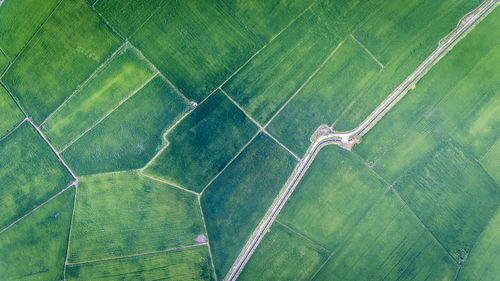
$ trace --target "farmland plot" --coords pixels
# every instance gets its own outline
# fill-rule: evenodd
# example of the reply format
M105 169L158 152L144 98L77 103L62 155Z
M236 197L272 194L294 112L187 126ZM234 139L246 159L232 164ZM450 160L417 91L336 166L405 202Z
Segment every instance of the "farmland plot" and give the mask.
M257 131L257 127L222 93L218 91L211 96L184 119L167 135L169 144L149 166L145 169L144 173L160 178L197 192L201 191L209 182L237 153L252 137Z
M445 141L435 151L420 161L418 165L409 171L406 175L396 182L395 187L410 207L435 236L448 250L457 261L467 256L482 230L494 214L500 203L500 189L477 162L463 152L460 146L453 141Z
M263 125L267 122L318 68L336 48L340 41L325 27L326 23L314 13L309 10L300 17L264 49L230 80L222 88L247 111L246 112Z
M499 162L500 156L500 137L499 137L496 142L492 145L486 154L481 158L480 163L496 182L500 187L500 160Z
M62 0L46 0L42 1L34 0L18 0L14 1L4 1L0 7L0 46L7 55L13 60L17 57L26 44L33 36L43 23L56 8L61 1Z
M344 281L377 280L390 280L427 281L434 280L438 281L453 280L458 269L452 260L418 221L393 193L389 192L383 198L368 215L340 249L324 266L313 280L340 280Z
M325 262L329 255L327 251L298 235L291 230L276 222L263 239L256 251L243 270L238 280L307 280L311 278L315 271L319 269L320 265Z
M200 235L205 235L199 207L196 196L168 185L139 176L136 172L121 172L85 177L81 177L78 186L78 190L70 240L69 261L71 263L138 254L175 248L196 244L195 239Z
M346 238L368 211L382 195L388 186L362 162L363 161L352 154L336 146L327 146L322 149L288 201L278 219L312 240L331 251L335 250L340 243Z
M407 77L425 60L438 45L439 40L453 30L462 16L476 7L480 4L481 0L441 1L427 0L423 1L415 0L410 1L400 0L396 1L389 1L368 19L353 35L370 50L379 61L384 65L384 69L379 77L342 118L337 121L336 130L351 130L359 124ZM430 24L421 24L425 22Z
M131 42L139 48L149 60L153 62L161 72L189 98L199 102L214 90L263 45L251 32L246 29L233 17L212 1L208 0L186 0L184 1L169 1L131 38Z
M293 151L300 155L304 154L310 144L310 138L319 125L324 124L331 125L360 93L365 86L374 78L379 70L379 66L359 44L349 37L318 73L278 115L269 126L269 131Z
M67 190L20 221L4 232L0 234L0 279L7 281L32 280L63 280L62 276L66 254L67 242L74 200L75 188L72 187Z
M67 266L65 280L72 281L88 281L86 280L105 281L134 280L184 280L188 281L209 280L213 280L213 274L210 265L208 249L205 245L197 247L167 252L151 254L121 259L110 260L106 261Z
M58 151L62 148L111 111L128 97L140 89L147 82L153 77L155 71L142 60L135 50L126 45L99 71L63 105L43 123L44 132L51 143Z
M69 96L77 87L81 83L119 46L120 42L111 32L84 0L75 0L73 1L62 1L52 16L48 19L5 75L2 80L10 89L32 119L34 123L39 124Z
M0 126L0 139L4 136L18 124L23 120L24 116L20 109L19 109L6 90L0 85L0 121L1 119Z
M201 198L201 202L204 213L217 275L221 277L226 274L241 249L285 183L297 162L293 156L264 133L260 133L214 182L208 186Z
M178 94L163 78L157 76L103 120L66 149L61 154L77 175L89 175L87 174L142 168L164 145L163 133L178 120L188 107L187 103Z
M49 147L28 122L25 122L11 134L0 142L0 186L0 228L2 229L51 197L69 185L73 180L70 174L58 160L56 156Z

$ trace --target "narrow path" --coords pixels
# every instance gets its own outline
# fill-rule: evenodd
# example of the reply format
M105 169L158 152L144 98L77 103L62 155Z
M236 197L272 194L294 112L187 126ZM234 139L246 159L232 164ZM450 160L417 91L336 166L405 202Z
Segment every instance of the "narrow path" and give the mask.
M440 44L438 48L397 88L358 126L353 130L346 132L336 132L331 128L324 126L320 126L314 136L313 143L307 151L303 159L298 165L283 188L267 212L242 249L224 280L235 280L274 221L291 194L318 152L323 146L331 144L336 144L349 150L353 144L360 141L360 137L367 133L408 91L409 87L418 81L426 72L431 67L450 50L453 45L473 26L490 11L494 8L499 0L486 0L479 7L474 10L475 14L460 28L453 30L451 34L447 35L447 41Z

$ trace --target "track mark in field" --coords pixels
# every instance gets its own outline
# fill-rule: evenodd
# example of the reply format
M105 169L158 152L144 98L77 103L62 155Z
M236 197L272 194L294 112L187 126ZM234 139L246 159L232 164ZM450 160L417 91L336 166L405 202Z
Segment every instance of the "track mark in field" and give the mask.
M142 171L139 171L139 175L143 176L152 180L165 184L169 185L176 188L193 194L197 196L200 196L200 194L198 193L185 188L178 185L162 179L157 178L153 176L142 173Z
M350 37L358 43L369 55L376 63L380 66L381 70L384 69L384 65L375 57L371 51L369 51L367 47L363 44L356 38L355 38L353 34L350 34Z
M215 270L214 261L210 245L210 241L208 237L208 231L206 226L206 222L204 214L203 209L201 206L201 195L197 198L199 209L200 207L200 212L204 228L204 230L206 234L207 235L206 240L207 245L211 263L212 271L213 269L214 277L215 281L217 281L218 280L217 275Z
M164 253L182 250L185 249L191 248L208 245L206 242L204 243L199 243L191 245L185 246L181 246L177 248L173 248L160 251L155 251L138 254L124 256L118 257L107 258L103 259L99 259L87 261L75 263L70 263L66 264L66 266L70 266L86 264L113 260L117 260L135 257L145 256L146 255Z
M6 138L11 134L25 122L26 122L28 118L27 117L25 118L18 124L12 129L4 136L0 138L0 142L1 141Z
M25 214L21 217L16 220L0 231L0 233L4 232L27 216L29 215L41 207L49 202L53 199L57 197L68 189L73 186L76 186L77 182L77 180L76 180L71 183L71 184L64 188L60 191L48 199Z
M303 234L294 229L286 224L276 219L274 222L282 226L293 233L311 243L316 246L320 248L324 251L330 254L332 254L333 253L316 242L312 240Z

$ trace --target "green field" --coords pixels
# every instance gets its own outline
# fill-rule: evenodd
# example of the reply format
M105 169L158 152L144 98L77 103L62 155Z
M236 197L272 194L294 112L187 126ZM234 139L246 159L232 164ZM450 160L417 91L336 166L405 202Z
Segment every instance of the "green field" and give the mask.
M432 153L421 161L395 184L395 188L400 192L402 197L416 214L429 229L457 260L461 259L470 251L481 232L495 212L500 204L500 189L476 161L464 153L459 145L452 141L443 143Z
M193 248L140 256L86 264L68 266L66 269L65 280L72 281L76 281L101 280L103 281L124 280L213 280L213 275L210 264L207 247L203 246Z
M498 238L500 234L500 210L497 210L496 214L490 221L488 225L482 233L465 263L463 268L459 275L458 280L461 281L496 281L500 280L500 269L498 265L500 261L500 242Z
M32 118L35 123L39 124L83 82L112 52L118 48L120 42L85 2L84 0L76 0L72 1L62 1L55 12L40 29L2 79Z
M357 229L324 266L313 280L339 280L346 281L351 280L355 281L366 280L402 280L415 281L419 280L426 281L437 280L435 281L454 280L458 268L447 254L436 242L429 233L393 193L389 192L383 198L360 224Z
M122 172L80 178L71 233L68 263L72 263L159 251L197 244L194 240L201 234L205 235L199 207L196 196L168 185L140 176L135 172Z
M16 130L6 138L0 142L0 184L0 212L2 215L0 218L0 229L5 227L51 197L71 183L73 179L48 146L29 123L25 122Z
M175 84L188 98L200 101L219 86L222 82L249 58L262 44L253 34L246 29L234 18L229 15L216 4L209 0L186 0L182 1L171 1L165 5L131 38L131 42L139 48L149 60L153 62L163 74Z
M384 65L384 69L379 77L341 119L336 123L336 130L351 130L364 120L389 94L425 60L438 45L439 40L453 30L462 16L480 4L480 0L439 1L429 0L399 0L395 1L388 1L374 13L354 32L354 36L372 52Z
M349 104L357 98L363 89L376 75L379 70L379 66L357 42L349 37L318 73L286 107L279 113L274 121L270 123L269 130L285 145L298 154L303 155L310 144L310 138L318 126L322 124L330 125L339 117Z
M362 160L350 153L336 146L327 146L322 149L288 201L278 219L285 224L331 251L335 250L338 246L351 232L368 211L382 195L387 188L386 184L364 164Z
M105 66L95 74L96 75L80 88L53 114L43 123L42 127L49 140L56 149L61 150L66 145L102 118L119 104L142 87L148 81L152 78L155 72L137 53L137 51L125 45L111 60L107 61Z
M167 136L169 144L153 162L143 171L147 174L164 179L199 193L209 182L251 138L257 131L257 127L226 97L219 90L177 125Z
M18 124L23 120L24 116L20 109L19 109L6 90L0 85L0 120L2 120L0 123L0 139L4 136Z
M295 158L264 133L260 133L215 181L209 185L201 198L201 202L206 221L208 234L214 259L215 268L218 276L222 278L230 268L246 241L260 221L288 178L296 163Z
M4 232L0 234L0 279L5 281L36 280L62 280L70 223L73 207L75 189L72 187L60 195L20 221Z
M80 138L60 154L74 170L77 175L86 175L96 173L142 168L164 145L163 133L178 120L188 107L186 103L171 86L160 77L158 76L142 88L138 92L119 107L110 115L91 130Z
M0 7L0 46L7 55L13 60L17 57L26 44L33 36L40 26L49 16L61 1L62 0L48 0L44 1L30 0L19 0L15 1L4 1Z
M499 137L496 142L492 145L486 154L481 158L480 163L496 182L500 187L500 161L498 161L500 158L500 137Z
M325 262L329 255L327 251L298 235L292 231L278 223L275 223L268 234L264 238L239 276L238 280L247 280L251 281L258 280L309 280L317 269Z
M308 78L325 60L340 42L335 35L326 28L324 20L309 10L299 18L264 49L226 84L222 88L234 99L255 119L263 125L275 114L278 110L300 87Z
M155 0L157 1L139 0L123 0L119 1L109 0L99 0L95 5L95 7L121 35L128 38L130 36L140 27L145 23L147 19L157 11L166 2L171 2L173 1Z
M8 66L9 64L10 63L8 58L0 51L0 77L1 77Z
M226 4L227 8L243 25L254 33L257 37L266 42L270 40L295 19L310 5L315 1L311 0L269 0L265 1L255 0L221 0Z

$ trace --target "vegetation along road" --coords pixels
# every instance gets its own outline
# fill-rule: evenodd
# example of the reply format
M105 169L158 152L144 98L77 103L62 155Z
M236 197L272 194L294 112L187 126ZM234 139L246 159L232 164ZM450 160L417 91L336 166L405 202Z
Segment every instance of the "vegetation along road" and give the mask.
M335 132L332 127L324 125L320 126L311 138L312 143L304 156L297 166L282 190L273 203L260 223L254 231L241 251L224 280L235 280L247 262L269 228L290 196L318 152L323 146L331 144L337 144L344 148L349 149L381 119L415 84L418 80L464 36L471 27L490 12L497 5L499 0L486 0L473 11L464 16L453 31L440 41L437 49L409 76L358 126L353 130L345 132Z

